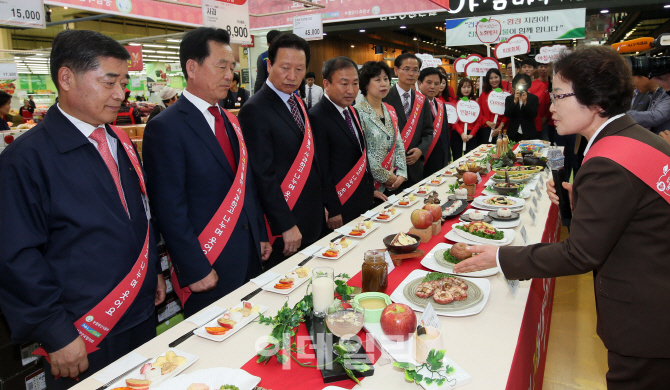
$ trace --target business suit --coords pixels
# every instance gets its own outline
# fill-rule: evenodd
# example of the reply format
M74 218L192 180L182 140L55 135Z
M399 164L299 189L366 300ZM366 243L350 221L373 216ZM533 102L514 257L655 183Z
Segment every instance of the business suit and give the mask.
M257 57L256 79L254 85L254 94L260 91L265 83L268 77L267 64L268 55L268 51L266 50Z
M282 193L281 184L298 154L303 140L304 135L285 103L267 83L250 98L240 111L238 115L249 151L249 156L254 177L262 191L259 192L260 201L272 234L277 236L297 225L302 235L302 246L310 245L319 238L324 220L324 200L322 182L318 167L318 149L315 154L310 172L303 189L292 210L289 207ZM283 252L283 240L280 236L273 244L273 253L265 268L270 268L285 259ZM302 118L302 110L298 108Z
M233 94L230 90L225 99L220 100L219 103L220 106L226 109L240 109L248 99L247 91L243 88L239 86L237 93L237 97L234 99ZM236 106L236 103L240 104Z
M260 242L267 240L256 184L252 175L247 175L244 203L241 214L227 244L212 266L203 253L198 237L217 211L233 184L235 175L213 131L202 113L186 95L153 119L146 127L144 136L143 157L146 165L148 190L157 225L164 238L181 287L200 281L214 269L219 278L215 289L205 292L192 294L184 306L186 315L191 315L239 287L261 272ZM235 156L235 161L239 161L239 143L232 127L222 112Z
M505 100L505 115L508 119L508 129L507 134L510 140L517 142L524 140L539 139L538 134L534 120L538 114L539 104L539 98L531 93L527 93L527 103L521 106L521 97L518 102L514 104L514 95L507 96ZM522 135L517 131L521 125Z
M128 212L124 208L110 171L97 149L75 125L54 104L42 122L9 145L0 156L0 303L11 328L13 343L39 341L47 352L54 352L71 343L79 335L73 323L102 301L129 273L141 253L149 224L140 188L139 178L121 144L117 141L118 169ZM108 343L115 338L122 345L141 324L151 324L155 337L154 302L159 267L154 236L151 231L146 276L136 298L101 345L102 349L89 355L89 369L78 376L82 380L149 340L151 334L133 342L120 349ZM71 379L55 380L48 369L46 374L49 388L64 388L77 383ZM107 126L107 133L116 140L115 135Z
M404 182L401 188L405 188L415 184L424 179L424 168L423 164L428 149L432 141L433 125L431 112L426 99L419 117L417 127L413 137L409 143L409 146L405 145L406 151L416 148L421 149L422 155L418 161L411 165L407 165L408 175L408 180ZM398 124L401 135L408 120L403 108L402 99L396 86L393 86L383 101L393 106L398 116ZM410 115L415 101L416 95L416 91L410 90Z
M598 319L597 331L609 351L616 354L630 357L666 359L670 358L670 317L667 308L670 303L670 264L667 260L670 245L667 239L667 227L670 223L670 206L654 190L620 165L606 158L596 157L584 163L575 178L573 190L573 214L570 238L557 244L541 244L524 247L500 247L499 260L503 272L508 279L543 278L579 274L593 270ZM627 115L608 124L596 137L594 144L612 135L627 137L640 141L670 156L670 145L637 124ZM663 167L650 167L662 175ZM643 388L638 385L627 388Z
M450 131L447 118L446 107L444 110L441 133L438 140L430 155L426 161L424 167L424 177L427 177L440 170L450 163L451 159L449 132ZM426 104L434 104L437 113L437 104L441 104L444 105L444 103L436 99L431 103L426 98ZM431 112L431 117L434 125L435 122L435 118L432 114L432 109Z
M336 186L350 171L360 159L365 148L365 138L352 113L355 109L353 107L347 108L353 125L358 133L358 139L351 131L341 113L328 98L324 96L309 112L310 121L313 127L319 155L320 169L325 178L324 185L327 192L326 205L330 217L341 215L345 224L374 206L374 181L367 163L365 171L362 175L358 186L346 203L342 204L338 197Z
M638 111L646 111L649 106L651 98L651 92L638 93L634 97L631 106L631 110Z

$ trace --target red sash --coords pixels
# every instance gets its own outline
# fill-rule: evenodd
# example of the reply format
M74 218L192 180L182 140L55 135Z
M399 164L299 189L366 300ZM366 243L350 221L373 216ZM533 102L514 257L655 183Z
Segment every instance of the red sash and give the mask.
M393 142L393 146L387 154L381 164L384 169L388 171L391 171L397 139L398 134L399 130L398 121L398 117L396 112L394 108L389 104L383 103L386 107L388 111L393 125L394 131ZM378 190L383 183L375 182L375 189Z
M140 254L128 275L99 303L73 324L86 344L86 352L89 354L98 350L97 346L111 331L134 301L144 281L146 274L150 228L150 223L148 223L146 237ZM138 176L142 193L146 195L146 189L141 166L129 137L124 131L114 126L110 126L123 146ZM39 348L32 354L43 356L49 361L48 353L43 348Z
M424 102L425 102L425 96L418 92L415 92L415 101L405 126L402 133L402 138L404 145L406 151L408 151L410 143L413 137L418 125L419 118L421 114Z
M670 204L670 157L649 145L631 138L620 136L607 136L592 145L584 159L584 165L590 158L597 157L602 157L607 158L617 163L629 171L648 185L655 191L665 200Z
M304 137L299 151L295 159L281 185L281 189L285 199L290 209L293 209L305 185L310 173L314 156L314 144L311 126L307 112L301 98L295 97L304 115ZM271 245L278 236L273 236L266 220L267 230L270 243Z
M425 157L424 164L425 165L433 150L441 134L443 121L444 117L444 104L440 103L438 106L437 115L435 119L433 124L434 126L433 139Z
M360 183L361 179L365 172L367 163L367 159L366 148L364 148L362 155L355 165L352 168L342 179L336 186L337 193L341 204L344 205L356 190ZM358 125L359 129L362 129L358 118L354 110L351 110L352 115ZM360 141L363 141L362 137Z
M232 125L238 138L239 146L239 154L238 169L233 184L227 194L222 203L210 221L199 235L198 240L202 250L210 264L213 265L228 242L238 220L244 205L246 183L247 161L247 149L237 117L226 110L222 109L225 114ZM192 293L187 285L181 288L173 266L170 272L174 290L183 305L188 299Z

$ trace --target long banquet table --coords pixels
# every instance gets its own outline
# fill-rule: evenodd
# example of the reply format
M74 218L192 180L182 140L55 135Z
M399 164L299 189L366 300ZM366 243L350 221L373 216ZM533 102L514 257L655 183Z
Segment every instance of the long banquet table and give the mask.
M446 355L472 376L472 382L462 387L466 389L512 389L541 388L543 377L553 297L554 279L537 279L521 282L516 297L512 297L502 273L487 278L491 285L490 298L482 312L468 317L440 317ZM269 389L321 389L331 385L353 388L354 381L323 384L318 370L292 364L290 370L281 370L275 358L265 366L255 364L256 340L270 333L271 327L252 322L224 342L216 342L193 336L177 346L179 350L200 356L199 360L182 373L186 374L202 369L214 367L243 368L262 378L259 386ZM402 209L402 214L392 221L384 224L359 242L353 249L338 260L328 260L315 257L306 264L312 268L323 266L334 268L335 274L347 273L360 283L360 274L364 251L384 248L381 238L411 228L410 215L412 210L424 206L421 201L409 209ZM515 238L511 245L524 245L520 231L525 225L529 244L557 241L559 232L558 210L549 201L545 192L538 201L537 224L533 225L528 210L537 195L534 190L521 214L521 224L515 228ZM403 372L389 364L383 366L376 362L374 375L363 379L361 389L417 389L416 385L405 381ZM147 358L156 358L167 350L170 343L196 326L187 319L138 348L135 352ZM389 275L389 295L408 273L415 269L426 269L420 264L421 258L407 259ZM273 316L286 301L287 296L264 291L249 300L270 307L265 316ZM221 299L214 304L223 310L237 305L242 298L259 287L249 282ZM455 218L446 221L440 234L421 247L426 253L439 242L450 242L444 236L459 219ZM283 274L305 259L305 255L298 253L271 270ZM307 282L288 295L288 303L291 307L305 295ZM97 389L103 384L92 378L88 378L75 386L75 390ZM449 176L447 182L436 188L442 204L446 201L448 186L456 180ZM338 234L332 233L316 243L325 246ZM487 180L487 175L477 187L477 195L481 193ZM545 182L549 178L541 173ZM375 209L382 210L385 203Z

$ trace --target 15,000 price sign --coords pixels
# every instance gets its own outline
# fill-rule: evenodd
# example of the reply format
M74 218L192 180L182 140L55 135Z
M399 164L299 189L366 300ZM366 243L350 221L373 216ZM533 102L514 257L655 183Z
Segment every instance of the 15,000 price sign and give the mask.
M43 0L2 0L0 3L0 25L9 25L34 28L46 28L44 10Z
M207 27L214 27L227 30L231 38L231 43L250 44L251 40L249 32L249 23L248 0L228 0L224 1L210 0L202 0L203 25Z

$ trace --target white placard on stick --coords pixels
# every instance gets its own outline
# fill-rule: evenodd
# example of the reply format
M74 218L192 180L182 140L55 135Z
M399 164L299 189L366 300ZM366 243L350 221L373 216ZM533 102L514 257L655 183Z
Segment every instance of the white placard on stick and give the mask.
M501 23L497 20L493 19L489 19L483 18L477 23L476 28L476 34L478 39L483 43L493 43L497 41L500 36L502 31L502 27Z
M446 111L447 115L447 119L449 124L454 124L458 121L458 116L456 106L452 103L446 103L445 106Z
M535 60L539 63L547 64L552 63L558 60L560 56L562 51L568 48L564 45L557 44L559 45L548 46L542 47L538 55L536 55Z
M202 0L202 4L203 26L219 28L227 30L230 35L231 43L247 44L251 44L252 40L249 31L250 27L249 20L249 1L237 0L228 1L224 2L216 0Z
M527 54L530 50L530 43L527 37L523 35L518 34L510 37L507 41L499 43L495 48L494 52L497 59L506 58L519 55Z
M322 14L313 14L301 16L293 16L293 33L306 40L319 40L323 39L323 23Z
M464 70L467 76L476 76L481 77L486 76L487 72L491 69L499 69L499 63L495 58L487 57L479 61L473 61L466 64Z
M496 88L490 92L487 100L489 109L491 112L497 115L504 115L505 111L505 100L507 96L510 96L510 93L504 91L500 88Z
M46 22L44 12L44 4L43 0L0 0L0 25L9 25L27 28L37 28L46 29Z

